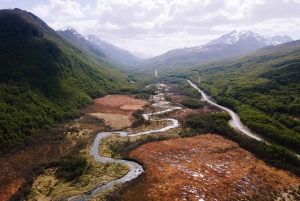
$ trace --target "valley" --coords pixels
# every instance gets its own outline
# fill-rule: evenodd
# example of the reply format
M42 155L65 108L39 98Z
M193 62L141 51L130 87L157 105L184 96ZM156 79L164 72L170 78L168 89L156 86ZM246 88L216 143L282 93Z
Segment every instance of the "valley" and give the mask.
M140 146L129 154L129 158L139 161L145 169L145 173L143 173L133 181L131 181L122 188L119 199L126 200L146 200L159 199L166 200L171 197L174 200L225 200L232 199L263 200L280 200L287 196L292 200L296 200L298 196L297 191L299 183L299 178L281 170L268 166L262 161L257 159L250 153L239 147L239 145L216 134L203 134L195 137L185 138L180 138L180 132L186 131L179 129L179 133L171 130L166 133L160 133L168 138L178 138L171 140L166 140L159 142L153 142ZM85 111L102 112L108 110L115 114L131 112L123 108L126 105L142 105L148 103L123 96L121 99L119 95L109 95L109 96L95 100L93 105L85 109ZM116 143L121 147L123 142L129 141L128 145L135 142L140 139L146 139L141 135L134 135L137 137L130 137L123 133L121 136L115 135L110 136L106 135L99 144L99 153L108 157L123 157L108 150ZM92 197L87 200L103 200L106 196L96 189L94 194L93 192L85 198ZM179 100L185 98L180 94L174 95L166 85L162 85L168 92L174 105ZM219 110L208 105L203 108L196 110L191 110L197 114L203 114ZM186 107L183 117L181 113L180 120L191 114ZM142 132L151 128L151 126L144 126L138 130ZM99 160L103 162L108 161L118 163L118 160L104 159ZM164 115L176 116L180 110L176 111ZM118 99L118 102L106 102L110 99ZM103 192L106 185L100 185ZM161 95L158 101L164 101ZM162 126L158 124L151 129ZM121 179L122 183L128 179ZM106 145L106 149L100 149ZM101 107L106 108L101 111ZM107 185L112 186L108 182ZM115 194L115 190L111 194Z
M45 173L35 177L29 198L29 200L47 200L68 197L72 200L109 200L117 194L121 200L131 200L133 196L138 200L167 199L182 200L211 200L216 199L220 200L235 199L260 200L279 200L287 196L290 200L296 200L298 196L297 191L299 183L299 178L285 171L270 167L250 153L241 148L236 143L215 134L202 134L195 137L181 138L187 130L183 129L182 125L178 128L160 130L172 123L157 121L168 116L175 117L181 122L192 115L202 115L216 112L220 114L221 110L206 103L204 107L197 109L181 108L177 106L186 97L178 92L178 86L173 84L169 86L158 83L158 96L152 96L152 107L150 102L121 95L110 95L94 100L94 104L82 110L86 115L68 124L67 128L72 128L73 132L66 133L66 141L62 141L62 146L68 141L72 142L69 148L65 145L65 149L70 149L83 140L85 145L80 150L80 155L87 157L90 167L78 180L68 183L56 179L55 175L56 167L45 168ZM131 113L137 109L142 109L154 118L148 125L142 125L133 129L127 126L115 127L125 116L130 124L135 121ZM117 159L109 159L111 157L116 158L130 158L139 162L143 165L145 172L138 170L139 174L128 180L124 177L129 170L127 162L122 162ZM129 133L120 135L105 135L101 141L94 141L97 145L94 151L95 155L90 155L91 148L97 132L104 130L108 131L121 128ZM56 144L47 148L53 150L48 156L47 162L52 160L56 149L61 151L57 158L67 152ZM12 195L24 180L14 177L12 184L19 185L13 189L9 184L4 192L11 191ZM106 160L98 159L101 163L96 162L94 158L98 158L98 152L103 156L110 157ZM176 105L177 110L161 113L166 109L172 109L172 105ZM22 153L28 155L36 148L34 147ZM171 104L165 101L166 93L170 98ZM106 186L112 187L108 195L106 191ZM118 115L112 122L111 115ZM10 172L13 165L6 168ZM136 172L134 165L131 172ZM117 131L112 131L111 134L117 134ZM87 192L92 192L84 196L80 197ZM45 156L47 152L40 150ZM152 130L159 130L149 134ZM25 175L26 169L22 170ZM35 159L40 162L40 158Z
M15 8L0 10L0 200L14 201L27 200L111 201L122 200L184 200L207 201L211 200L284 201L300 201L300 147L300 40L295 41L289 36L266 36L250 31L232 31L202 45L171 50L161 55L144 60L136 57L128 51L99 38L102 33L88 34L83 28L79 29L84 35L71 28L54 30L33 13ZM131 31L127 30L128 38L123 40L115 35L110 35L112 41L118 41L122 47L136 46L138 42L129 45ZM107 22L101 29L119 32L119 27ZM72 1L58 0L62 3L74 3L79 9L80 5ZM89 4L81 12L86 12L92 9Z

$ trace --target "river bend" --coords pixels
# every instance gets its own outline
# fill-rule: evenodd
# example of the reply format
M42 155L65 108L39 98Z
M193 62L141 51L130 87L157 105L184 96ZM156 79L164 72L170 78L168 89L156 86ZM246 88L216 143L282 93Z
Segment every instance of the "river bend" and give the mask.
M89 153L99 162L104 163L112 163L112 162L125 164L131 169L127 174L120 178L109 182L90 191L86 194L76 198L69 200L79 201L83 201L108 189L116 184L121 183L132 180L140 175L144 171L141 165L132 161L130 161L119 159L115 159L101 156L98 154L99 148L101 145L101 139L105 138L113 134L118 134L123 137L126 136L131 137L148 134L167 131L167 130L178 127L178 120L169 118L165 118L158 121L171 121L173 124L160 129L141 132L133 134L129 134L126 132L122 131L106 132L102 132L98 134L94 141L94 143ZM181 107L177 107L169 106L170 102L163 101L163 94L159 93L157 94L159 95L153 96L153 101L155 102L152 106L165 109L164 110L152 113L143 114L144 120L151 120L149 116L166 113L175 110L181 109ZM158 88L165 86L162 84L158 84Z

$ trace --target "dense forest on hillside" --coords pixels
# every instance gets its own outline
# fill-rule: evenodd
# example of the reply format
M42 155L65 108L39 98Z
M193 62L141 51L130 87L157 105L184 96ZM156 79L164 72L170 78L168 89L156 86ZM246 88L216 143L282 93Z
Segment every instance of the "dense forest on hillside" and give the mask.
M272 140L281 145L291 148L299 153L300 151L300 123L299 119L300 115L300 61L299 57L300 53L300 41L293 42L278 46L265 48L252 54L234 59L215 62L211 62L198 66L174 72L177 76L193 79L194 83L199 83L199 75L200 77L200 82L199 86L216 100L219 104L230 108L234 111L238 113L243 123L248 126L251 130Z
M13 10L1 10L0 13L0 148L11 147L22 141L27 137L32 136L42 129L48 129L56 122L71 118L78 113L78 109L91 103L93 98L102 96L108 93L122 91L122 88L130 88L137 89L139 85L129 82L128 74L128 69L117 65L84 50L72 44L59 35L38 18L32 14L25 11L15 9Z

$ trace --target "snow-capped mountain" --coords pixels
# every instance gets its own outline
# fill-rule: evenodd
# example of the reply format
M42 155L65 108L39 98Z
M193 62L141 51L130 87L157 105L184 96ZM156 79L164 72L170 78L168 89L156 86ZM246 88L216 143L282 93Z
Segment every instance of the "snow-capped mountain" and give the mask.
M101 48L105 50L106 49L113 48L117 49L122 52L124 52L126 51L122 49L107 42L98 38L97 36L93 35L88 35L84 36L85 39L92 43L97 45Z
M172 50L166 53L159 56L148 59L143 62L144 65L149 67L162 66L191 66L197 64L201 62L210 60L215 59L227 58L244 54L254 51L267 46L279 45L284 43L293 41L292 37L286 36L277 36L271 37L258 34L251 31L243 31L239 32L233 31L229 33L221 36L221 37L211 41L206 44L194 47L179 49Z
M68 27L67 29L63 30L58 30L61 31L67 31L71 33L78 38L82 38L84 37L75 30L75 29Z
M142 60L137 57L133 55L128 51L120 48L105 41L98 38L97 36L93 35L89 35L85 36L85 38L86 40L99 47L105 51L112 57L117 60L128 65L133 65L137 64Z
M68 28L64 30L58 30L57 32L66 38L70 41L78 45L87 50L92 52L97 55L103 58L109 58L109 56L105 51L98 47L94 45L88 41L80 34L74 29L70 28Z
M78 33L75 29L71 28L68 28L64 30L58 30L57 32L59 33L74 43L75 43L94 53L99 56L104 57L110 57L124 64L129 65L134 65L139 63L140 59L136 57L129 52L118 47L98 38L97 36L91 35L84 36Z
M284 35L286 36L281 36L277 35L273 37L273 39L282 44L285 43L293 41L293 40L290 36Z
M255 39L256 41L257 42L263 46L276 45L292 41L294 40L291 37L287 36L282 36L284 37L279 36L271 37L261 35L248 30L249 31L240 31L242 32L233 31L229 33L224 35L219 38L209 42L210 43L205 44L204 47L207 47L211 45L218 44L237 44L238 42L247 40L251 39Z

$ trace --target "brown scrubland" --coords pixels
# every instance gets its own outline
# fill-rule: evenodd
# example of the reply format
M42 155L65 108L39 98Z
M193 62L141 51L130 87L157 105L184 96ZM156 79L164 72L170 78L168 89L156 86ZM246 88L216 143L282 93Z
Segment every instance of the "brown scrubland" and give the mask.
M291 189L291 200L297 200L297 185L300 179L287 172L270 167L260 160L255 159L252 154L239 147L236 143L215 134L203 134L195 137L174 139L157 142L153 142L143 145L131 152L130 157L142 163L146 170L144 174L134 182L131 182L122 195L122 200L226 200L280 200L288 190L286 189Z

